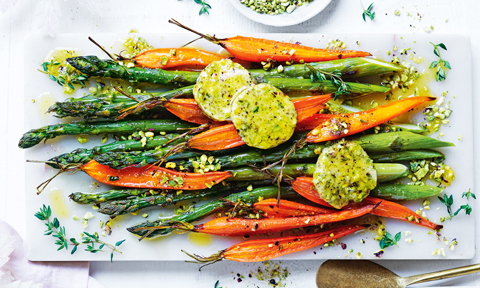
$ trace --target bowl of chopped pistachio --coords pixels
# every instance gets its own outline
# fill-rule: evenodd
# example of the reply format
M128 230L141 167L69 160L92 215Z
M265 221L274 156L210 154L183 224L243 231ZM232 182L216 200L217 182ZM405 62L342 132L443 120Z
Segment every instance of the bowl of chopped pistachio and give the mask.
M332 0L229 0L232 5L241 13L248 18L252 20L266 25L279 27L295 25L308 20L316 15L324 9Z

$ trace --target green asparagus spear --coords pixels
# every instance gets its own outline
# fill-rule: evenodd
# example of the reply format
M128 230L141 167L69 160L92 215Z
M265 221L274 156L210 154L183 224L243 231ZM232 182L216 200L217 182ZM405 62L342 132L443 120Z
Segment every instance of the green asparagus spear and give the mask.
M329 73L341 73L342 78L349 78L374 75L388 73L398 71L405 69L398 65L392 63L370 58L358 57L360 58L351 58L307 64L318 70ZM278 69L271 69L267 71L260 69L253 69L248 71L256 78L261 78L256 82L262 82L261 77L274 77L303 78L308 79L310 78L311 70L307 68L305 64L294 64L296 65L284 66L283 72L279 72Z
M420 185L391 184L381 184L371 191L370 195L377 197L384 198L390 200L414 200L433 196L438 194L442 192L444 188L434 186L424 185L420 186Z
M119 111L136 105L138 102L122 94L115 93L110 95L109 94L89 95L78 98L69 98L62 102L57 102L49 108L48 113L54 112L58 118L71 117L77 117L94 118L98 117L103 118L114 118L120 115ZM168 99L178 96L192 96L192 86L189 86L165 92L145 93L137 93L130 95L139 101L144 101L153 97ZM151 110L154 112L162 112L166 111L162 106L158 106Z
M416 124L404 123L396 123L394 122L390 124L382 124L378 126L382 129L376 132L406 131L416 133L425 133L429 131L424 127L422 127ZM327 102L329 106L329 110L340 113L352 113L366 110L355 106L343 104L337 104L332 101Z
M130 151L136 151L146 149L154 149L179 136L181 134L167 134L163 136L156 136L151 139L148 137L144 146L140 139L136 140L135 139L123 141L118 141L100 146L96 146L91 149L81 148L75 150L71 152L62 154L52 158L47 161L47 164L53 168L60 169L60 167L56 164L57 162L62 165L75 164L79 163L84 164L93 159L95 155L111 152ZM172 146L186 141L186 138L180 138L170 143Z
M167 132L174 132L181 128L192 128L196 125L179 120L164 119L160 120L135 120L112 122L79 122L67 124L59 124L42 127L37 129L33 129L25 133L19 142L19 148L29 148L38 144L43 140L55 138L55 137L65 135L72 135L87 134L91 135L106 134L131 134L138 131Z
M399 151L400 152L387 153L373 154L369 155L371 159L377 162L389 162L406 161L437 158L445 159L445 155L439 151L422 149L421 150Z
M280 78L265 78L265 83L271 84L281 90L286 94L292 97L316 94L327 94L334 93L339 89L330 81L316 82L312 82L308 79ZM351 94L343 95L347 98L352 98L353 96L366 95L374 93L384 93L389 92L390 88L382 86L370 84L365 84L353 82L344 82L350 87L347 91Z
M170 87L182 87L195 84L199 74L198 72L178 71L168 71L160 69L153 69L133 67L129 68L123 66L112 60L101 60L95 56L78 56L80 57L67 58L67 62L75 68L89 77L95 77L119 79L127 81L131 83L150 83Z
M117 63L111 60L101 60L95 56L80 56L66 59L68 63L89 77L96 77L120 79L133 83L145 82L172 87L181 87L195 84L198 76L200 72L174 71L167 71L160 69L151 69L134 67L128 68ZM357 77L378 74L382 74L401 70L404 69L394 64L374 59L360 58L353 58L349 59L343 59L308 64L319 70L330 73L337 72L342 74L342 77ZM310 78L310 71L303 63L284 67L284 71L280 73L276 68L266 72L262 69L252 69L251 73L258 83L263 82L265 77L275 77Z
M270 184L271 181L242 181L238 182L222 185L216 185L210 189L206 189L195 191L190 191L179 194L175 191L159 194L143 197L137 197L130 199L113 201L102 205L96 212L112 216L116 216L132 212L134 212L143 208L155 205L168 206L176 203L180 201L201 198L215 195L229 191L234 191L246 187L250 185L255 186L262 186Z
M188 212L181 215L166 219L157 220L152 222L148 221L138 225L126 229L130 232L139 236L143 236L147 234L149 230L143 230L133 231L137 228L143 228L161 225L163 222L171 220L176 221L191 222L199 220L221 209L224 209L228 205L223 199L217 199L194 209L193 212ZM265 199L272 198L276 198L278 193L278 187L270 186L258 188L251 190L232 194L223 198L233 202L242 201L248 204L256 203L261 198ZM281 187L280 192L282 198L299 196L291 187ZM161 229L157 229L150 233L147 237L150 238L157 236L170 234L173 230L172 228L163 228Z
M430 137L409 132L401 132L396 132L373 134L349 137L347 138L360 144L367 153L372 153L393 152L426 148L432 148L454 146L451 142L444 142ZM251 164L263 163L265 155L266 164L281 160L291 148L294 142L290 141L275 148L267 150L251 149L243 150L237 153L216 157L215 159L224 168L229 168L243 166ZM291 160L298 160L315 159L325 145L323 142L316 144L308 144L292 153L288 159ZM192 159L185 160L173 161L187 169L193 169L194 164Z
M394 164L374 163L374 166L377 172L377 180L379 183L386 182L407 176L409 171L408 167L402 164L392 163ZM233 177L228 178L227 181L247 181L254 180L271 179L271 176L265 173L255 170L250 167L238 167L240 168L227 169L225 170L233 173ZM315 169L316 164L285 164L282 174L283 176L294 178L303 176L312 177ZM268 170L271 174L276 175L278 174L281 168L277 165Z

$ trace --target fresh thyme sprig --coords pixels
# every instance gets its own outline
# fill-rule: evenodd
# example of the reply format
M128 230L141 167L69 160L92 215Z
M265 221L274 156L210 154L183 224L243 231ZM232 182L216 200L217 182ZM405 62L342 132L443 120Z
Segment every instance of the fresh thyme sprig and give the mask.
M47 61L42 63L43 70L37 70L47 75L48 75L51 80L62 86L67 86L73 90L75 89L73 84L79 84L83 87L86 87L86 81L88 81L88 77L82 74L76 73L65 73L69 75L68 79L61 75L56 76L52 75L49 69L55 66L60 66L58 65L62 64L55 60ZM56 70L67 69L61 67L55 67Z
M396 245L398 246L397 242L400 241L401 237L401 232L398 232L394 237L388 232L386 232L384 237L381 240L379 244L381 249L383 249L390 246Z
M375 12L372 13L373 5L374 4L373 2L367 7L369 8L365 9L363 7L363 3L362 5L362 9L364 9L362 16L364 21L366 22L366 17L368 17L373 21L375 17Z
M468 202L470 198L471 197L476 200L476 195L470 191L472 190L470 188L467 192L463 192L462 197L462 198L466 197L467 199Z
M199 12L199 15L205 14L209 14L208 8L209 9L211 9L211 6L204 1L206 0L194 0L195 2L196 3L202 5L202 7Z
M465 210L466 215L470 215L473 210L473 209L468 203L464 205L461 205L459 209L453 213L452 209L453 203L453 195L448 196L447 194L444 194L443 199L442 197L438 197L439 200L447 207L447 211L449 215L446 219L446 220L450 220L454 217L458 215L458 214L461 210ZM468 192L464 192L462 196L462 199L465 195L466 196L468 200L471 195L475 200L476 198L475 194L471 193L470 190Z
M326 76L329 76L331 81L334 86L338 88L334 95L334 100L337 100L340 95L351 94L351 87L343 81L341 77L343 75L339 72L335 72L331 73L323 71L320 70L315 68L310 65L306 64L306 67L310 69L312 73L311 72L311 77L310 77L312 82L316 82L317 81L322 82L327 80Z
M437 67L438 66L436 74L436 81L444 81L446 78L445 70L443 68L451 69L450 63L447 61L442 59L441 56L439 47L447 51L447 47L443 43L435 44L431 42L430 42L434 47L434 54L439 57L439 61L432 61L429 68L432 69Z
M98 233L91 234L87 232L83 232L84 236L81 238L80 242L73 238L68 238L65 231L65 227L61 226L59 221L55 216L52 222L50 219L51 217L51 210L50 206L43 206L38 212L34 214L39 220L44 221L47 228L45 231L44 235L51 235L56 238L55 244L59 246L58 251L63 249L68 250L68 245L73 246L70 254L74 254L77 250L78 246L83 245L88 245L84 250L92 253L103 252L107 252L102 248L106 247L111 250L110 261L113 261L113 256L114 252L123 253L116 248L121 245L126 239L116 242L115 245L106 243L99 239ZM99 244L98 248L95 247L95 244Z

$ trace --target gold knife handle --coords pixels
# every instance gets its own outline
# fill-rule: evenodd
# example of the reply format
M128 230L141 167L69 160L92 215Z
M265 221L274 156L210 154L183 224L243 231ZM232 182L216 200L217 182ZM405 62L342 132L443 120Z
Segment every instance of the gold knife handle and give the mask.
M413 284L431 281L460 276L469 274L474 273L480 272L480 264L475 264L473 265L466 266L445 270L423 274L408 277L404 277L405 282L406 286Z

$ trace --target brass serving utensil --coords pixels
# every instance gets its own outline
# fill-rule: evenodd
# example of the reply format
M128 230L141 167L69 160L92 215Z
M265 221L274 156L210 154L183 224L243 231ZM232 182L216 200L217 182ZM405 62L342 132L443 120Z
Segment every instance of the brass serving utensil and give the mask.
M316 276L317 287L322 288L345 288L349 287L362 288L395 288L406 287L413 284L437 280L480 272L480 264L478 264L440 271L407 277L400 277L388 269L373 262L364 260L328 260L321 265L318 270Z

